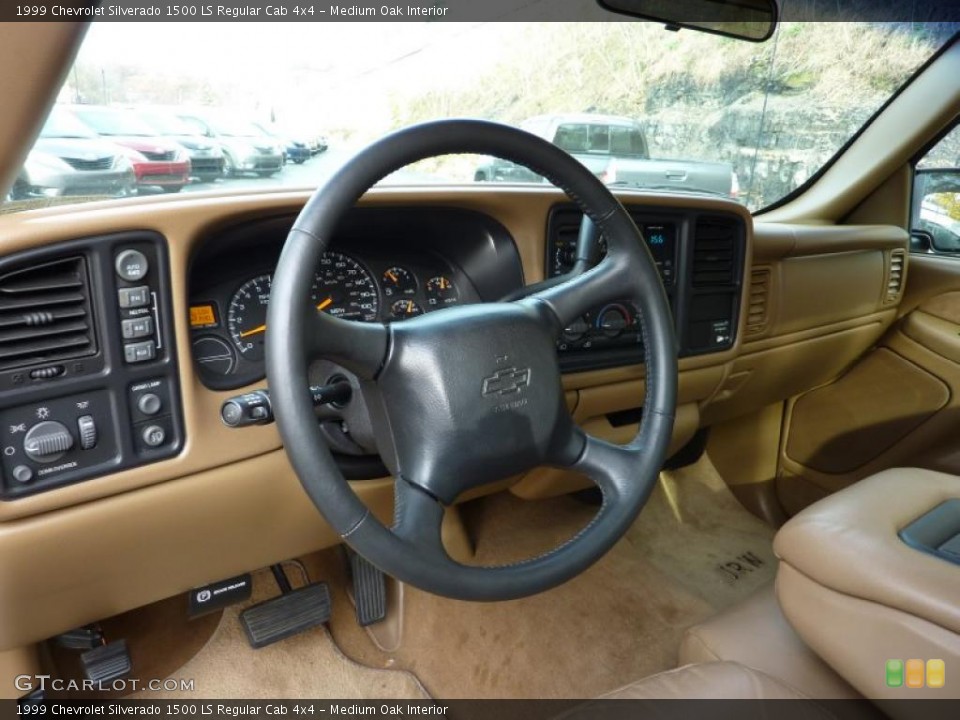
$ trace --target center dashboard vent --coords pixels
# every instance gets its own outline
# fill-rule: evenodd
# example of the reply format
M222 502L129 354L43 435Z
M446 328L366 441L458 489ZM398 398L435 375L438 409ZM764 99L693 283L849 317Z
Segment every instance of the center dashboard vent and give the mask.
M727 286L734 285L737 280L737 230L733 224L716 219L702 219L697 222L694 237L692 283L694 287Z
M77 257L48 262L14 270L0 275L0 369L4 369L75 358L95 354L96 346L90 300L90 288L84 258Z

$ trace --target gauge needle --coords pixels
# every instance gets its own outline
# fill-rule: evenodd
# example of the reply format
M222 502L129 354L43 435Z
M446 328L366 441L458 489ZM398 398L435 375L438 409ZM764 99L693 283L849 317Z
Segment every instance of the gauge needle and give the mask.
M240 338L245 338L252 335L264 332L266 329L266 325L261 325L257 327L250 330L246 331L240 333Z
M394 282L398 282L398 278L396 274L395 274L391 271L388 270L385 274L386 276Z
M328 307L333 303L332 297L328 297L316 306L317 310L322 311Z

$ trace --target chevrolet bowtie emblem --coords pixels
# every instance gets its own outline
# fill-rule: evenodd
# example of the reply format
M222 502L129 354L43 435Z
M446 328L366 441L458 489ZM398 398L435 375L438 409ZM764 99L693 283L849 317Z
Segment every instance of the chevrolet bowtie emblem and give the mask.
M482 380L482 396L505 395L518 393L530 383L531 372L529 368L518 369L514 367L499 369L495 374Z

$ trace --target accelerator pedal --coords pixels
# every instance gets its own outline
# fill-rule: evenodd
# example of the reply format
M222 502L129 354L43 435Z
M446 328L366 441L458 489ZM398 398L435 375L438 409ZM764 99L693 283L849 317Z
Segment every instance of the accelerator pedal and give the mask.
M127 676L132 670L132 664L125 639L121 639L100 646L82 653L80 659L87 679L96 683L108 683Z
M384 573L351 549L347 549L350 565L357 622L361 627L365 627L385 620L387 612L386 582Z
M282 594L276 597L249 607L239 615L251 647L258 649L325 623L329 620L331 611L331 601L328 585L323 582L317 582Z

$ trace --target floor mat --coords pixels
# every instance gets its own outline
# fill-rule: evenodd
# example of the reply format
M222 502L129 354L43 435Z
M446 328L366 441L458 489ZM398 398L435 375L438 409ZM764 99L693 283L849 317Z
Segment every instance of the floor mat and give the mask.
M238 616L246 606L278 593L269 571L254 574L254 598L247 604L226 609L219 625L203 649L170 677L177 679L192 679L195 684L193 692L151 692L131 696L144 699L188 698L193 699L238 698L261 699L427 699L429 695L413 674L406 671L364 667L342 654L325 628L316 628L258 650L250 648ZM295 586L299 585L295 568L288 573Z
M773 579L776 566L771 544L774 531L739 505L706 457L692 467L665 473L636 524L611 552L586 573L556 589L531 598L503 603L470 603L442 599L409 587L405 588L406 609L402 643L396 652L384 654L356 624L346 598L335 599L332 629L342 650L367 665L404 668L414 672L436 698L566 698L591 697L676 665L679 640L685 628L707 618ZM529 557L573 535L591 519L596 509L568 497L531 502L502 493L471 504L468 525L476 538L478 562L491 564Z

